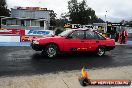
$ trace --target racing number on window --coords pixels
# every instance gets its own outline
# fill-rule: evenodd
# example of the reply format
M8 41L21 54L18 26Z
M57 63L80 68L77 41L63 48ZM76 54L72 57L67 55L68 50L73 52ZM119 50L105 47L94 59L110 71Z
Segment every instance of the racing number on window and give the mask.
M90 39L99 40L105 40L105 38L99 34L94 32L88 31L86 31L86 39Z
M90 31L86 31L86 39L98 39L98 35L94 32Z

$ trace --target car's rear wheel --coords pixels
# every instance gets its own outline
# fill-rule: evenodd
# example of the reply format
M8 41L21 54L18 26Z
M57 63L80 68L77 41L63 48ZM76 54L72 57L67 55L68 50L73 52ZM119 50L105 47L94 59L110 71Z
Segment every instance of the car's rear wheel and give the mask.
M101 46L97 48L96 53L98 56L103 56L105 53L105 47L103 46Z
M58 52L58 47L54 44L48 44L42 52L43 55L44 53L47 57L52 58L56 56Z

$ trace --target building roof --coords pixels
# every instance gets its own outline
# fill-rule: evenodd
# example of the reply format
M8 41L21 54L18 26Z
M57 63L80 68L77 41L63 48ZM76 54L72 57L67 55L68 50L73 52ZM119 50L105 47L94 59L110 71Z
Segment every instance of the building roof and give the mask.
M40 19L32 18L24 18L14 17L10 17L0 16L0 18L5 19L13 20L13 19L26 20L32 20L41 21L45 21L45 19L41 19L40 17Z

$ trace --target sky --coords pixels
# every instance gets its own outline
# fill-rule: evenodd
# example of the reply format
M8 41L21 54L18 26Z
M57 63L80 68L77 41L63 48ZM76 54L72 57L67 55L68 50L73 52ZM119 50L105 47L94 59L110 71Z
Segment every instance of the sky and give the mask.
M106 21L115 22L119 22L123 20L129 21L132 20L132 1L130 0L85 0L87 1L87 5L93 9L94 10L95 10L97 16L105 21L105 14L106 16ZM13 8L14 6L31 7L39 7L48 8L48 10L54 10L55 13L57 13L57 18L60 18L62 12L63 13L68 12L68 3L66 3L70 0L7 0L8 9L9 8ZM78 0L79 2L82 0Z

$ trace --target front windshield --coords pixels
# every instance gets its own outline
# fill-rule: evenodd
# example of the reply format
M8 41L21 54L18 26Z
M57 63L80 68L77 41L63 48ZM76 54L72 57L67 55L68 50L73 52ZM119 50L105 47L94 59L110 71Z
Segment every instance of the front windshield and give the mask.
M71 31L72 33L72 29L69 29L59 34L58 36L66 37Z

